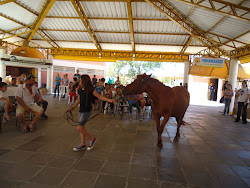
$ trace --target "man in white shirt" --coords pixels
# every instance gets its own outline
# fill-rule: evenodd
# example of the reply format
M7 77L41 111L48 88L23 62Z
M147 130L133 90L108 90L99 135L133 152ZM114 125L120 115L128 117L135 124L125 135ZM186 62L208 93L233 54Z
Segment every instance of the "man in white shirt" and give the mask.
M115 82L116 87L117 87L121 85L121 80L120 82L119 77L117 77L117 80Z
M34 132L35 130L34 126L36 122L41 116L44 112L43 108L42 108L35 103L35 101L39 101L41 104L43 101L39 94L36 86L34 86L35 81L35 77L32 75L31 75L27 77L26 82L22 85L18 87L16 94L16 98L18 103L16 111L18 118L18 120L22 123L24 127L23 131L24 133L28 132L28 128L31 132ZM29 126L28 127L24 118L24 114L26 113L30 113L31 111L35 116Z
M247 111L248 101L250 97L250 92L247 86L247 82L246 81L242 81L242 85L241 89L236 92L236 96L238 96L238 102L237 119L236 117L235 122L239 122L240 121L241 111L242 113L242 120L243 124L247 124ZM242 111L243 109L243 113Z
M18 85L16 83L16 78L12 78L12 80L10 84L9 83L8 87L18 87Z

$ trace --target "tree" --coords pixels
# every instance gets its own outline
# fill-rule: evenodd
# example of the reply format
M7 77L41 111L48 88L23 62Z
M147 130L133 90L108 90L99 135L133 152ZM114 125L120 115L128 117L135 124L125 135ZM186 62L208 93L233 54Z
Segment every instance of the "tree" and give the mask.
M157 68L161 68L162 64L159 62L154 62L138 61L139 62L132 61L128 61L127 63L128 69L128 73L126 75L131 78L133 78L140 74L146 73L149 74L153 74L155 69Z
M111 66L109 66L109 68L107 72L107 74L111 77L115 77L120 76L122 72L120 71L126 66L126 62L116 61L117 62L113 62Z
M145 73L149 74L153 74L155 69L163 67L161 66L163 65L159 62L155 62L137 61L116 61L110 66L107 72L108 75L112 77L115 77L120 75L123 74L127 77L130 78L135 78L137 75Z

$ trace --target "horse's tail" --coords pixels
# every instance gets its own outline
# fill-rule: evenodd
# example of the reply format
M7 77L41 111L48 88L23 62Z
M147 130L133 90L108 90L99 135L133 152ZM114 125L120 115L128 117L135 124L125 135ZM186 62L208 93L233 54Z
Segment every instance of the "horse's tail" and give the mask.
M185 126L189 125L190 124L182 120L182 123L181 124Z

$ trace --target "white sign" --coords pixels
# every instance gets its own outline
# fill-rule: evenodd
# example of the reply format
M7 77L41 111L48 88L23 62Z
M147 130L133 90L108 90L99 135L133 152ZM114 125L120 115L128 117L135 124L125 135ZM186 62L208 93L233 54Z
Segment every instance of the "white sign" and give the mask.
M223 68L225 60L226 59L220 58L205 58L201 57L203 58L196 57L196 59L195 57L192 64L200 66L215 67L219 68Z

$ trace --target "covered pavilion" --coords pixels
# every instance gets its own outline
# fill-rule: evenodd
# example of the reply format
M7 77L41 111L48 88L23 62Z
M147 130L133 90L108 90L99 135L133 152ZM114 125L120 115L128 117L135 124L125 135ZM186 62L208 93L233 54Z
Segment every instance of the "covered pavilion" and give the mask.
M47 89L51 93L53 86L53 74L59 71L73 73L78 68L82 74L105 76L104 62L120 60L174 62L180 62L185 64L183 83L188 83L188 78L195 66L191 63L194 57L222 58L227 59L223 69L198 67L194 75L222 78L220 72L235 87L237 82L238 68L238 63L250 63L250 0L34 0L0 0L0 75L5 82L6 71L10 71L11 62L18 67L18 63L23 63L21 67L25 66L34 68L32 73L36 74L40 85L44 75ZM48 95L43 97L49 101L48 114L49 120L39 120L37 124L37 131L33 133L21 134L15 130L15 119L3 125L0 137L0 187L87 187L102 188L111 187L120 188L147 187L151 188L180 187L188 188L233 187L242 188L250 186L249 164L250 160L250 133L249 126L235 123L230 116L220 116L221 107L190 106L185 117L189 125L181 127L181 139L177 142L173 141L176 129L176 123L173 118L167 123L163 133L164 147L160 149L156 147L156 138L155 123L147 114L142 122L125 120L102 114L88 124L91 133L96 136L98 141L94 150L87 152L73 152L71 147L79 143L78 132L64 121L62 117L68 106L66 101L54 100ZM245 73L241 71L241 75L245 78Z

